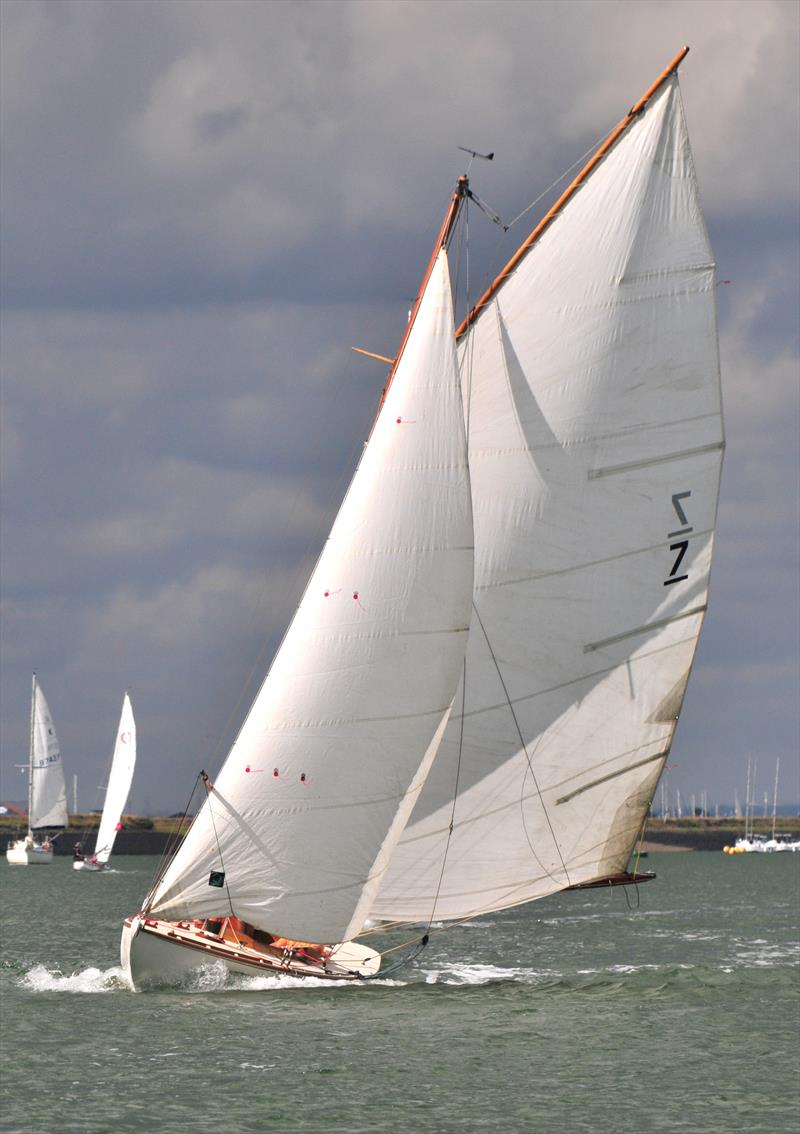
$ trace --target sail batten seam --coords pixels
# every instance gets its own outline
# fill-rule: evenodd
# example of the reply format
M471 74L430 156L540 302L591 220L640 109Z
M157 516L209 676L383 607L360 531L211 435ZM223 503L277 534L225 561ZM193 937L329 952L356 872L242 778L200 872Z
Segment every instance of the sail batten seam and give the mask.
M641 468L649 467L718 451L725 450L725 441L718 441L705 446L698 447L632 462L588 470L588 479L592 480Z
M652 622L593 643L589 643L584 646L584 653L592 652L634 636L647 633L653 630L661 629L677 621L705 613L708 604L703 604L674 616Z
M664 759L670 754L668 749L638 761L623 768L609 773L586 784L561 797L556 799L555 804L559 805L567 802L579 795L610 780L620 777L657 760Z

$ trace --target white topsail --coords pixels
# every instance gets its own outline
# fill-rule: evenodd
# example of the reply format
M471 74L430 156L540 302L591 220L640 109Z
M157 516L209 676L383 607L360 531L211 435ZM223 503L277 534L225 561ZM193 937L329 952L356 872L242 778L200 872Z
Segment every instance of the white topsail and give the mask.
M475 527L475 592L464 688L459 689L436 761L371 911L386 920L454 919L522 903L568 886L625 871L669 750L706 607L723 440L712 255L702 214L676 75L671 76L495 292L460 343Z
M473 582L473 534L462 398L457 373L452 303L446 253L440 252L376 425L301 603L240 733L193 826L147 904L147 911L162 918L204 917L232 912L259 928L294 939L324 943L343 942L360 930L392 851L423 784L447 718L466 650Z
M30 797L28 826L32 830L51 827L66 827L68 822L65 781L61 753L52 718L46 700L39 684L35 682L33 696L31 749L30 760Z
M136 758L136 727L129 697L127 692L124 697L107 787L102 816L95 846L95 856L98 862L106 863L110 857L132 781Z

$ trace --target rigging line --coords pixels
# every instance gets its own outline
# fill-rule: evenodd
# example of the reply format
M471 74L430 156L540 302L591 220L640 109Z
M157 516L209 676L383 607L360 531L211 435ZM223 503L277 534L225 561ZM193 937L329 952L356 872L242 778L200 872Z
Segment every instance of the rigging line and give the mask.
M499 234L495 243L493 259L496 259L503 244L508 232L533 209L571 175L576 168L584 165L589 157L599 149L610 135L612 131L607 131L546 188L519 213L506 227L505 231ZM496 274L487 269L484 274L484 281L488 284Z
M405 957L401 959L387 969L379 969L377 973L367 976L363 979L370 980L383 979L414 961L421 953L427 945L429 940L429 936L426 932L418 941L415 948ZM381 958L386 954L381 953ZM393 950L387 950L388 953Z
M383 957L406 947L417 944L424 941L425 945L427 942L428 935L427 931L425 933L395 945L380 952L380 956Z
M224 886L228 900L231 913L231 916L236 916L233 907L225 869L221 846L217 832L213 811L211 804L211 792L213 787L207 774L205 771L201 771L200 776L206 790L209 815L211 819L212 826L222 869Z
M650 809L652 805L652 798L644 816L634 845L634 849L633 853L634 857L633 869L632 874L637 875L643 846L646 826L649 816Z
M468 455L469 450L471 419L471 406L473 390L473 370L475 343L474 335L470 335L465 346L465 365L464 370L467 381L467 393L465 401L465 427ZM467 310L471 310L472 305L470 285L470 257L469 230L467 226L466 263L466 295L465 295ZM462 398L463 396L463 377L462 379Z
M567 884L571 882L568 869L564 861L536 775L533 768L532 761L523 737L522 731L497 659L479 613L477 606L473 601L473 610L480 626L501 684L513 720L518 733L522 749L525 754L528 769L530 773L561 864L567 879ZM524 808L521 812L527 841L534 858L544 872L551 880L556 881L555 877L540 860L528 835L525 819Z
M440 871L427 928L429 931L433 922L443 880L447 858L453 833L463 750L465 697L466 689L466 656L465 654L462 671L462 697L458 755L450 819Z
M632 912L635 908L637 911L640 907L641 898L640 897L638 885L632 887L636 892L635 906L631 901L631 897L627 892L630 887L626 885L627 886L622 886L628 910Z
M466 654L462 671L462 698L458 756L450 821L441 868L431 911L425 932L419 940L418 948L395 966L379 975L384 976L413 961L427 944L442 884L450 844L454 828L454 820L457 801L463 751L466 686ZM468 311L470 306L470 288L469 197L463 201L456 258L455 289L457 297L463 257L465 298ZM464 373L460 372L462 398L465 403L465 431L468 450L471 397L472 393L471 370L474 340L471 336L468 343L466 355L468 362L466 368L468 393L464 397ZM399 921L394 923L379 925L358 934L363 937L375 932L384 932L393 925L398 927L407 923ZM381 952L382 957L410 943L410 941Z
M460 925L465 924L488 913L495 913L515 906L499 908L489 904L486 907L474 909L467 914L457 918L449 919L443 924L428 927L423 937L429 939L433 933L442 933ZM413 920L400 920L393 922L380 924L358 934L359 938L378 932L385 932L414 924ZM382 956L401 948L411 942L405 942L400 945L391 948L380 954ZM540 899L529 899L516 905L526 904L531 901ZM559 889L566 889L562 885Z
M454 277L451 277L454 320L458 320L458 301L461 289L462 261L463 260L465 303L468 310L470 301L469 272L469 198L465 197L456 223L458 236ZM451 237L451 244L455 239L456 228Z
M455 309L460 283L461 263L464 241L463 224L462 217L465 213L469 201L465 200L449 242L448 251L449 260L452 246L455 245L455 266L451 274L451 282L453 305ZM454 309L454 318L458 317Z
M183 812L173 826L161 855L154 880L143 903L142 911L146 913L149 908L148 904L165 873L180 844L179 838L202 773L198 773L193 783L191 792Z
M436 908L439 898L454 828L463 753L466 699L467 661L465 652L462 669L462 696L457 764L453 792L451 812L446 841L440 871L427 928L429 930L434 920ZM474 340L470 338L467 348L469 361L464 375L460 374L462 389L462 401L465 401L465 432L468 452L471 396L472 392L471 372L472 354L474 347ZM469 198L464 202L463 243L465 278L465 297L468 311L470 304L469 268ZM466 375L469 393L464 400L463 379Z
M576 167L584 164L589 157L598 150L610 135L611 131L607 131L592 145L567 169L544 190L513 220L508 224L509 229L519 221L571 174Z
M538 897L529 899L506 906L499 907L491 904L484 907L479 907L458 918L449 919L443 924L430 927L425 934L425 938L430 938L433 934L445 932L457 926L465 924L490 913L496 913L551 896L550 894L543 894ZM358 934L358 938L377 932L385 932L414 924L412 920L406 921L399 920L394 922L382 923ZM385 955L410 943L405 942L388 950L380 956ZM639 908L640 898L638 887L634 887L637 891L637 904L635 908ZM630 910L634 908L630 903L630 899L626 892L625 896ZM565 885L559 883L559 892L568 889ZM628 887L623 885L622 890L627 891ZM609 892L616 888L609 887Z

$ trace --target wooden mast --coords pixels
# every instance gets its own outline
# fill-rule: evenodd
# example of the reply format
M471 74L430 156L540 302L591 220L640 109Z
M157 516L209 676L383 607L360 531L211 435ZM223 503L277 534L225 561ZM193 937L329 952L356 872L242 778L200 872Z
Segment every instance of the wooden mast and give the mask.
M460 176L443 221L417 295L410 313L407 325L399 347L394 359L381 400L382 405L396 372L418 312L421 301L440 251L446 244L455 225L462 202L468 191L469 184L467 176Z
M689 51L689 47L685 45L668 66L620 122L546 214L502 270L455 331L457 339L462 336L537 240L581 186L618 139L644 109L650 99L676 70Z

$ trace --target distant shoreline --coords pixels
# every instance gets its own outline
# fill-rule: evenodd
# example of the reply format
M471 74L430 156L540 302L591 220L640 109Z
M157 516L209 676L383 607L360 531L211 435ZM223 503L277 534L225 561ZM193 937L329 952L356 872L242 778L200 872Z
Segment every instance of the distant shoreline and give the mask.
M744 833L743 820L731 818L722 819L697 817L678 820L648 819L642 850L646 852L675 851L720 851ZM114 855L161 855L176 839L174 832L177 820L161 818L144 820L131 817L131 826L119 831L114 846ZM71 827L57 834L54 845L56 856L71 856L76 843L82 841L84 851L92 851L96 830L82 827ZM9 843L25 829L18 819L12 823L8 817L0 826L0 842ZM775 826L778 832L800 832L800 817L779 817ZM764 818L753 821L753 829L759 833L771 834L773 820ZM153 830L133 825L152 821Z

